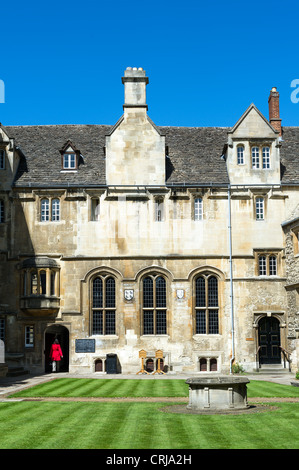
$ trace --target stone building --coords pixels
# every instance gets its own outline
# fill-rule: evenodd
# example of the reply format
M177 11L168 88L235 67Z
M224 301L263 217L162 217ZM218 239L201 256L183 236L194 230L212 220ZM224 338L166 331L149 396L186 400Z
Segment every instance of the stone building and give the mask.
M147 113L146 90L148 79L143 69L128 68L123 76L124 94L123 115L114 126L92 125L0 126L0 339L5 341L6 361L9 365L18 363L34 372L49 371L49 349L55 337L59 338L64 354L61 370L78 373L93 372L117 372L137 374L144 367L151 372L160 367L167 373L231 372L233 363L241 364L248 373L270 365L297 370L298 292L299 279L293 271L296 260L299 223L293 220L299 203L299 166L296 159L299 153L299 128L282 127L279 112L279 95L275 87L270 91L268 121L252 103L232 128L213 128L159 127L152 122Z

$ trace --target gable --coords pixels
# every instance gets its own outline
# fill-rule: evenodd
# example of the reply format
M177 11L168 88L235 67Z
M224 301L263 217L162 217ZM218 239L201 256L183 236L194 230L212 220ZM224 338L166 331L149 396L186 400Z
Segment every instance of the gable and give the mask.
M244 113L234 126L229 133L231 135L234 137L243 138L265 138L267 137L272 138L276 138L279 133L273 128L269 122L256 107L254 104L251 104Z

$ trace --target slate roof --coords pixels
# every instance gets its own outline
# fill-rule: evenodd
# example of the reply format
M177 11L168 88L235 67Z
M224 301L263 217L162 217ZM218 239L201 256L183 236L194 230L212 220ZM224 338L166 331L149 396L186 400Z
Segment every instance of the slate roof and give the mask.
M82 186L105 185L105 136L110 133L114 126L104 125L50 125L48 126L5 126L4 128L9 137L15 139L15 145L19 147L24 155L16 175L14 185L18 187L29 186L42 186L51 187L84 185ZM164 135L168 152L166 160L166 184L201 184L205 185L214 184L228 184L229 180L225 161L220 157L227 142L227 133L231 128L211 127L156 127ZM283 127L283 141L281 149L281 167L282 183L299 183L299 127ZM82 156L77 173L61 172L61 155L59 151L69 139L80 151Z
M86 185L105 185L105 157L104 153L105 137L112 130L113 126L97 125L54 125L52 126L5 126L4 128L9 137L15 139L15 145L19 147L24 155L15 178L14 185L18 187L29 185L33 186ZM159 132L165 135L168 157L166 161L167 182L173 184L196 183L194 184L228 183L228 177L225 162L220 158L226 141L226 128L196 128L158 127ZM61 173L61 155L59 151L69 139L80 151L82 155L77 173Z

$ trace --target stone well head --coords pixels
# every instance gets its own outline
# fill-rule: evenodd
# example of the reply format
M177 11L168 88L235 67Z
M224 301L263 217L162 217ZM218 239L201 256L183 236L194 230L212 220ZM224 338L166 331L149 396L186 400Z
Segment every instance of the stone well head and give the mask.
M186 382L189 386L189 402L186 409L197 411L223 411L247 409L249 406L247 402L247 384L251 381L246 377L224 376L203 376L199 377L188 378Z

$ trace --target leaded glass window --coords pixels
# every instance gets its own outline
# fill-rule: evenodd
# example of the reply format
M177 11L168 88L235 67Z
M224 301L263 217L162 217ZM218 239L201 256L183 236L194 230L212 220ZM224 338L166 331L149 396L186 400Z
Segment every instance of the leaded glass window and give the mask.
M167 334L166 314L167 310L166 291L166 281L163 276L157 275L151 275L143 278L143 334L148 334L152 335L157 334Z
M219 334L219 304L218 281L218 277L211 275L203 275L196 278L195 283L195 330L196 334Z
M111 335L116 334L116 325L115 321L116 311L115 280L111 275L100 275L93 280L92 287L92 334L97 335Z

